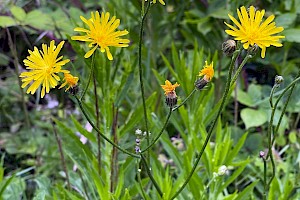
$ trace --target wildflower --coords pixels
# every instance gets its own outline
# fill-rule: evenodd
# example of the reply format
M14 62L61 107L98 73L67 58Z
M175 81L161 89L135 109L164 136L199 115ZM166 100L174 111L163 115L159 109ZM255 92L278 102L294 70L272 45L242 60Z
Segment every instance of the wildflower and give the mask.
M69 86L64 90L67 91L71 88L75 88L73 87L77 86L77 83L79 79L78 77L75 77L69 73L66 73L65 71L64 76L64 80L65 82L58 88L60 89L66 86Z
M161 86L165 92L166 98L166 103L170 108L174 107L177 103L177 96L175 90L176 86L177 87L181 85L176 82L173 86L170 81L166 80L165 83L165 85L161 85Z
M33 51L30 50L28 51L30 55L23 61L25 66L27 66L26 69L31 71L21 73L19 77L21 77L23 83L21 87L24 88L29 84L32 83L27 90L27 94L29 93L34 94L40 85L42 85L41 98L43 98L46 92L48 94L51 88L55 88L60 80L59 76L57 74L61 72L67 72L67 70L63 70L60 68L71 60L67 59L62 61L63 56L57 57L65 41L60 42L56 48L54 40L51 40L49 48L46 44L42 44L42 50L39 51L36 46Z
M165 5L165 2L163 0L159 0L159 2L163 5ZM152 0L153 4L155 4L157 0L153 0L153 2ZM146 1L148 0L144 0Z
M205 61L205 65L203 69L200 71L198 76L204 76L203 78L196 80L195 85L199 90L205 87L210 80L211 80L214 75L213 62L209 65L208 66L207 61Z
M92 49L87 52L84 57L89 58L93 54L95 50L99 47L101 52L103 53L106 51L107 56L109 60L113 60L113 57L109 49L110 46L119 47L128 47L129 40L120 38L120 36L127 35L129 31L125 30L119 31L115 31L121 21L114 16L109 20L110 14L109 12L102 12L100 17L99 11L91 12L91 18L87 20L82 16L80 16L81 20L87 25L89 29L78 27L74 29L74 31L81 32L85 33L87 35L79 36L72 36L71 39L80 41L89 42L88 46Z
M276 27L273 21L275 17L274 15L269 16L263 23L262 19L265 13L265 10L259 11L255 11L255 7L250 5L249 14L246 9L243 5L239 11L237 8L238 17L240 21L239 23L232 15L228 14L229 17L237 27L235 27L225 22L225 24L233 30L225 30L226 33L230 35L235 37L235 40L240 40L243 44L244 49L248 49L249 46L254 46L256 43L258 47L262 49L261 54L262 59L265 57L266 47L272 45L276 47L280 47L283 45L279 41L280 38L285 38L285 36L277 36L279 35L274 36L274 35L283 31L285 29L282 27Z

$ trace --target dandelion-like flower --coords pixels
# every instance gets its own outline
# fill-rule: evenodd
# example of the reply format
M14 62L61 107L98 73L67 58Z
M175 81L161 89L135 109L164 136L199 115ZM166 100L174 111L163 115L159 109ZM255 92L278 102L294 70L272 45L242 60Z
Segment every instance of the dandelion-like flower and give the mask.
M285 29L282 27L276 27L275 22L272 22L276 16L273 15L269 16L263 23L262 20L265 13L265 10L259 11L255 11L254 6L250 6L249 13L243 5L240 9L241 10L237 9L238 17L240 21L239 23L232 15L228 14L229 17L237 27L235 27L225 22L228 27L233 30L225 30L226 33L236 38L234 40L240 40L243 44L244 49L248 49L249 46L254 46L255 44L262 49L261 53L261 57L264 58L266 51L266 47L273 46L277 47L281 47L282 45L278 40L286 37L278 35L274 36L274 35L283 31Z
M181 85L176 82L173 86L172 83L168 80L166 80L165 83L165 85L161 85L161 86L163 89L165 93L165 95L167 95L172 92L175 92L176 87L180 86Z
M212 63L208 65L207 62L208 61L205 61L205 65L204 68L200 71L198 76L204 76L203 79L208 82L211 80L214 75L213 62L210 62Z
M27 90L27 94L29 93L34 94L40 85L42 85L41 98L43 98L46 92L48 94L51 88L55 88L60 80L59 76L57 74L61 72L68 72L67 70L63 70L60 68L71 60L67 59L62 61L63 56L57 57L62 48L64 41L60 42L56 48L54 40L51 40L49 48L46 44L42 44L42 50L39 51L35 46L33 51L30 50L28 51L30 55L23 61L25 66L27 70L31 70L26 72L22 72L19 77L21 78L23 83L21 87L24 88L31 83L32 83Z
M214 75L213 62L210 63L212 64L208 64L206 60L205 63L205 64L204 68L200 71L198 76L205 76L202 78L197 79L195 83L195 87L199 90L203 89L208 83L212 78Z
M69 86L64 90L67 91L71 88L75 88L73 87L77 86L77 83L79 79L78 77L74 77L72 74L68 73L64 73L64 77L63 81L66 81L58 88L60 89L66 86Z
M177 103L177 96L175 91L176 87L180 86L181 85L176 82L173 86L170 81L166 80L165 83L165 85L161 85L161 86L165 92L166 98L166 102L167 106L171 107L170 108L174 107Z
M88 26L88 29L83 28L79 27L75 28L74 31L81 32L85 33L87 35L77 36L72 36L71 39L80 41L89 42L89 46L91 49L85 54L84 58L89 58L93 54L95 50L99 47L102 53L106 52L107 56L109 60L113 60L113 57L110 51L109 47L113 46L116 47L128 47L129 40L120 38L120 37L128 34L128 30L116 31L117 28L120 24L120 20L114 16L109 20L110 14L109 12L102 12L100 17L99 11L91 12L91 18L87 20L87 19L80 15L81 20Z
M165 5L165 2L163 0L159 0L159 2L163 5ZM154 4L158 1L156 0L151 1L154 3L152 4ZM148 0L144 0L146 1Z

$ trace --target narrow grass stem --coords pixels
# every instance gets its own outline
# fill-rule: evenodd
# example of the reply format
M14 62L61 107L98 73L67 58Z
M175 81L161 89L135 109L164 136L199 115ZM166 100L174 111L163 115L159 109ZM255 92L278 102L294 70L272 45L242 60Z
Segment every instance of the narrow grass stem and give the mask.
M103 134L100 130L92 121L83 107L81 100L76 96L75 97L82 112L88 121L91 125L96 131L100 136L112 145L124 153L136 158L140 158L140 156L130 152L125 149L124 149L117 144L115 143Z
M139 38L138 58L139 74L139 75L141 91L143 106L144 117L145 121L145 125L147 136L146 138L147 142L147 146L151 145L150 144L150 136L148 126L147 111L145 97L144 85L143 78L142 58L142 49L143 33L143 29L145 20L148 12L150 8L150 0L147 5L145 13L142 15L140 31ZM148 156L149 158L149 154L148 152Z
M163 193L160 188L158 184L152 175L151 170L148 165L147 162L147 161L143 154L140 154L141 158L142 161L144 166L146 169L146 171L154 186L161 197L163 196Z
M88 81L84 90L83 91L83 92L80 98L80 102L82 100L88 89L89 85L90 82L93 76L94 72L94 59L96 52L92 55L91 70L89 76Z
M187 101L197 90L195 87L192 92L183 100L181 104L173 108L172 111L175 111L176 110L186 103Z
M69 191L71 188L71 186L68 173L65 160L63 152L61 140L57 133L57 131L53 121L52 123L54 135L55 135L56 141L57 142L59 151L62 164L64 172L65 172L66 178L67 183Z
M98 99L97 88L97 84L96 80L95 73L93 73L93 79L94 89L95 105L96 122L96 126L100 129L100 121L99 108ZM97 149L98 147L97 152L98 150L97 154L98 166L98 172L100 176L101 172L101 138L99 134L97 134Z
M262 158L264 165L264 180L263 178L264 185L263 200L266 200L267 198L267 174L266 176L267 172L266 174L267 170L267 166L266 159L264 158Z
M223 95L221 104L217 114L215 118L210 127L204 143L200 152L194 164L192 169L187 178L183 184L179 189L171 198L171 200L172 200L178 196L182 190L183 190L190 180L197 167L200 160L209 141L213 131L215 125L225 105L226 99L227 99L230 87L233 83L232 81L231 83L231 78L234 67L234 63L235 63L240 51L239 50L234 53L234 54L231 61L227 77L226 85L225 90ZM248 56L246 56L244 60L249 60L248 59ZM241 65L243 64L244 66L245 62L243 61Z
M143 199L145 200L147 199L146 194L143 187L141 179L141 169L139 167L139 163L137 159L136 164L137 179L139 184L142 194Z
M19 72L18 59L19 61L17 53L16 48L14 45L10 32L8 28L6 28L6 30L8 38L9 47L13 56L14 60L15 72L17 77L19 89L20 89L21 96L22 108L24 113L25 123L28 129L30 126L30 122L28 112L26 105L25 99L24 92L21 86L22 85L21 81L19 77L20 73Z
M170 117L172 113L172 108L170 108L168 115L163 127L159 133L156 137L152 142L150 145L148 145L144 150L143 149L141 153L143 153L147 151L155 144L160 137L164 131L169 121Z
M273 107L271 107L272 109L272 111L267 133L268 141L268 150L267 159L270 157L271 162L272 166L272 174L270 179L268 183L268 188L269 188L271 183L275 176L276 168L276 167L272 151L272 147L275 140L275 136L273 131L273 140L272 138L273 122L276 110L279 102L286 92L291 88L293 88L292 89L288 97L288 99L285 103L285 107L286 107L291 94L295 86L296 82L300 80L299 74L298 74L297 78L288 85L279 96L276 101ZM277 132L280 124L278 123L276 128L275 131ZM270 105L272 105L272 100L270 100ZM270 97L271 98L272 96L272 91ZM273 89L275 87L274 85Z

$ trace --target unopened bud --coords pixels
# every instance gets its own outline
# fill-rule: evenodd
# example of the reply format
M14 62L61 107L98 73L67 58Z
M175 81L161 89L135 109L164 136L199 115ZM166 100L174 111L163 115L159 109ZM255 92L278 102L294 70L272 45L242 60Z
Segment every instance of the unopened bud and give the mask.
M233 40L229 40L225 41L222 45L222 50L225 55L230 56L235 52L236 48L236 42Z
M284 80L285 79L281 76L277 75L275 77L275 84L280 85Z
M264 159L265 157L265 152L264 151L260 151L259 153L259 157Z
M177 97L175 91L173 91L169 92L166 96L166 104L171 108L173 108L177 103Z
M255 45L249 47L248 49L249 55L254 56L255 56L256 52L257 54L258 49L258 45L257 44L253 44Z
M202 78L197 80L196 79L195 86L198 90L204 89L203 88L207 85L208 81L206 79Z

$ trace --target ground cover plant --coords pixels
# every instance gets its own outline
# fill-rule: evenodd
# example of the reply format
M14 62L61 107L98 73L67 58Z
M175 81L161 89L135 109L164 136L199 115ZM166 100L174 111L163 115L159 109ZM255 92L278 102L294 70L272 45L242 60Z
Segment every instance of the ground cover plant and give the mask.
M196 1L172 0L50 1L7 1L0 4L0 65L1 69L0 88L0 149L1 153L0 170L0 199L185 199L300 199L299 108L299 54L300 30L298 25L300 9L298 0L278 1Z

